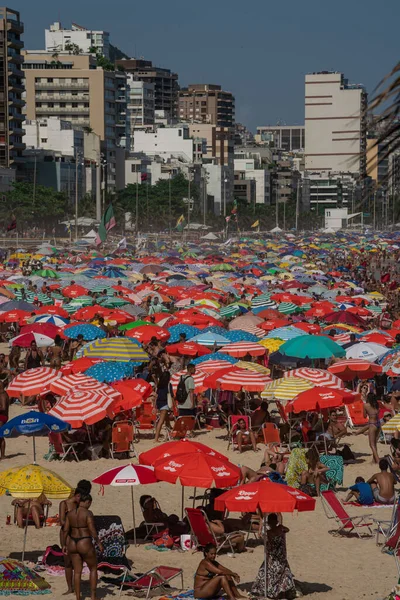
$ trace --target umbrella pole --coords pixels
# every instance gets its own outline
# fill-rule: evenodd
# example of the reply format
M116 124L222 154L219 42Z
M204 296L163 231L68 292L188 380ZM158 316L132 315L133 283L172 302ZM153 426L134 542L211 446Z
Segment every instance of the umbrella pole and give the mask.
M193 502L193 508L195 508L196 493L197 489L198 488L194 487Z
M23 543L22 558L21 557L22 562L24 561L25 551L26 546L27 532L29 517L30 504L30 500L29 499L28 505L28 509L25 526L24 533Z
M184 487L185 486L181 485L181 491L182 489L181 496L181 518L183 521L184 513Z
M263 518L264 524L263 522L264 533L263 531L264 537L264 597L267 598L267 522L266 515L264 512Z
M35 437L33 434L33 455L34 459L33 463L34 465L38 464L36 462L36 446Z
M327 443L324 429L323 416L321 411L320 415L321 419L322 432L324 441L325 454L327 455L328 453L327 447Z
M135 517L135 512L134 497L133 486L131 486L131 494L132 512L133 520L134 538L134 545L136 548L137 544L136 532Z

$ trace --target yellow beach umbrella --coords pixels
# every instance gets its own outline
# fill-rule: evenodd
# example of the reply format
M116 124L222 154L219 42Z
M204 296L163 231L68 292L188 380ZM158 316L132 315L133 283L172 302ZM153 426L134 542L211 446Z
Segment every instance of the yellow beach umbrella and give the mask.
M268 375L270 374L270 369L259 364L246 361L239 361L235 364L235 368L241 368L260 373Z
M261 397L265 399L270 399L275 398L281 400L291 400L296 397L300 393L314 387L314 384L306 380L301 379L298 377L289 377L287 378L281 378L269 383L261 394Z
M382 431L385 433L395 433L396 431L400 431L400 414L397 414L397 415L390 419L389 421L382 425Z
M73 489L64 479L54 472L42 467L38 465L31 464L20 467L14 467L6 470L0 473L0 495L4 495L7 491L15 498L22 498L31 499L40 497L43 493L49 499L64 499L69 497Z
M284 341L280 339L276 338L267 338L269 339L264 339L259 342L261 345L268 349L270 353L275 352L280 348L280 346L284 344Z

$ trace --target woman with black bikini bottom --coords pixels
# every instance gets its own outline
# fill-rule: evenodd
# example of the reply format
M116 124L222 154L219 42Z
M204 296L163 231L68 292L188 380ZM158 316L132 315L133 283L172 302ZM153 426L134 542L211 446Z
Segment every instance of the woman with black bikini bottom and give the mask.
M93 514L89 509L93 498L88 494L86 495L81 495L79 506L67 513L63 531L66 541L63 551L69 554L71 558L74 572L74 584L76 600L81 600L81 595L80 591L82 570L85 561L90 571L90 580L91 600L96 600L97 576L97 559L93 541L94 539L99 546L101 552L104 550L99 540L94 524Z

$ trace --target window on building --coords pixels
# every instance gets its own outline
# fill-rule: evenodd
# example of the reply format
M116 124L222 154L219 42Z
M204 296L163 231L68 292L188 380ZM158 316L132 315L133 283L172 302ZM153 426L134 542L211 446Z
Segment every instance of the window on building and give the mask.
M47 143L47 138L41 138L41 143Z
M179 129L178 131L178 135L181 136L182 136L182 129Z
M53 83L53 78L47 78L47 83Z

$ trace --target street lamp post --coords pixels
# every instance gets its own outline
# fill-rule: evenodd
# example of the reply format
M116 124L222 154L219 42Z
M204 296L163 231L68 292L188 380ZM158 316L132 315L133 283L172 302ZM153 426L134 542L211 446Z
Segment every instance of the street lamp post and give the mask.
M225 218L226 216L226 184L228 181L228 180L224 175L223 186L223 214Z
M78 207L79 201L78 203L79 198L78 189L78 175L80 160L82 156L80 152L76 149L75 156L75 237L76 241L78 238Z
M171 186L171 168L169 171L169 232L170 238L172 235L172 205Z

